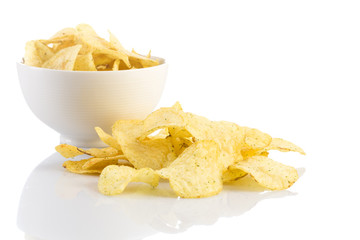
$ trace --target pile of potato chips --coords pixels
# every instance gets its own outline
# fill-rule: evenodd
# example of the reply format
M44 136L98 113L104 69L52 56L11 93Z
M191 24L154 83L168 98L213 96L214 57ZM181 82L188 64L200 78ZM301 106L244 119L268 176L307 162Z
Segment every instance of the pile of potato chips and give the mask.
M35 40L27 42L25 49L24 64L31 66L60 70L89 71L112 71L151 67L160 64L156 59L151 58L150 53L146 56L140 55L133 50L129 51L124 48L116 37L109 31L110 36L108 41L98 36L92 27L86 24L80 24L74 28L67 28L63 29L47 40Z
M272 190L281 190L289 188L298 178L298 174L295 168L274 161L268 157L268 150L276 150L284 152L293 151L305 154L301 148L288 141L278 138L273 138L267 134L253 128L241 127L234 123L223 121L211 121L203 117L183 111L180 104L176 102L174 106L157 110L150 114L143 120L119 120L113 126L111 135L96 127L95 129L101 140L110 147L99 149L94 148L86 150L74 146L63 144L57 146L56 150L66 158L70 158L83 154L91 155L90 158L78 161L68 160L63 165L66 169L75 173L100 173L98 188L100 192L106 195L114 195L122 193L130 182L145 182L156 188L161 178L169 180L170 185L177 195L184 198L198 198L216 195L222 190L224 183L235 181L249 173L260 185Z

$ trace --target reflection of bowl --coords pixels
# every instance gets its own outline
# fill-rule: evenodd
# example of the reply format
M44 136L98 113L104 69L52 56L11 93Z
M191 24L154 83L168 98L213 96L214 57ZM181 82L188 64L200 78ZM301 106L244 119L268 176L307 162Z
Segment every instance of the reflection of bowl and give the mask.
M158 58L161 64L157 66L140 69L113 71L89 72L91 71L67 71L47 69L28 66L20 63L17 64L18 75L23 94L30 108L37 117L47 125L61 134L61 143L67 143L81 147L103 147L93 127L98 126L109 132L113 123L117 120L122 119L142 119L154 109L159 101L163 90L166 78L168 66L163 59Z

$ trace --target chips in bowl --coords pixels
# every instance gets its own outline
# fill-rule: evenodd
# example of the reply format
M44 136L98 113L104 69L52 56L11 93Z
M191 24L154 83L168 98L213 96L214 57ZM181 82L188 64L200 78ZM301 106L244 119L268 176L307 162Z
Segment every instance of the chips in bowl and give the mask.
M37 40L33 40L26 43L24 59L24 64L31 66L51 69L73 71L113 71L143 68L159 65L159 62L155 59L151 58L150 53L145 56L137 53L133 50L129 51L124 48L114 34L110 33L109 41L99 37L92 27L86 24L80 24L74 28L66 28L61 30L49 39Z
M160 179L168 180L171 187L177 195L183 198L200 198L212 196L221 192L224 183L231 182L243 177L248 174L262 186L271 190L283 190L292 186L298 180L298 174L296 169L268 158L269 150L276 150L284 152L292 151L305 154L301 148L290 142L279 138L273 138L269 135L253 128L241 127L234 123L223 121L211 121L206 118L188 112L184 112L180 104L176 103L173 107L161 108L148 115L144 120L119 120L113 126L111 135L103 132L100 128L96 128L98 135L109 147L101 149L80 149L74 146L63 144L56 147L57 151L67 158L76 156L82 153L92 156L88 159L77 161L67 160L64 165L70 172L79 173L100 173L98 188L100 192L106 195L114 195L121 194L131 182L143 182L157 188Z

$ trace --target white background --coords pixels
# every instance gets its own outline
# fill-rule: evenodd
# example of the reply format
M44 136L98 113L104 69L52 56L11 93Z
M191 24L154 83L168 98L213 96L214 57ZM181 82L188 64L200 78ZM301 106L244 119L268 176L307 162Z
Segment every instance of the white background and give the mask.
M151 48L153 55L166 58L170 65L167 84L161 100L158 106L170 106L177 100L181 102L185 110L216 120L234 121L240 125L255 127L277 137L281 137L297 143L307 152L306 156L290 153L274 154L273 159L307 170L290 190L294 196L262 200L245 213L236 216L220 218L210 226L195 225L185 232L171 235L160 233L150 236L145 239L219 239L229 236L246 239L324 239L328 238L359 239L359 178L360 166L359 147L360 143L359 110L360 99L358 82L360 78L360 7L358 1L277 1L69 1L34 1L7 1L1 4L0 13L1 35L0 40L1 96L1 170L0 239L23 239L23 234L16 226L17 207L23 185L33 168L52 153L59 140L59 135L36 118L28 108L20 90L15 65L23 55L25 42L32 39L47 38L62 28L84 23L92 25L98 33L104 36L109 28L118 37L125 47L145 54Z

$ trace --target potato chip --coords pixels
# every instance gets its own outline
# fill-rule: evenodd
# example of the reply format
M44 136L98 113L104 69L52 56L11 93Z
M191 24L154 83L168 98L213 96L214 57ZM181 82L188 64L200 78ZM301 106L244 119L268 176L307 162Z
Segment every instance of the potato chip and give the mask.
M79 54L76 58L76 60L74 66L74 71L97 71L92 54L90 53L83 55Z
M159 176L150 168L143 168L137 170L133 168L125 166L120 166L112 165L105 168L102 172L100 176L98 184L98 188L101 193L105 195L116 195L122 193L126 187L130 182L144 182L149 184L154 187L158 186L159 180Z
M67 144L61 144L55 147L56 151L60 153L63 157L67 158L71 158L84 154L99 158L104 157L110 157L120 155L122 152L112 147L102 148L91 148L86 150Z
M245 134L245 142L250 148L255 149L262 149L266 148L270 144L272 140L271 136L256 129L252 128L248 128Z
M128 51L125 49L117 38L112 32L108 31L109 35L109 41L111 48L112 48L119 51L126 53L128 55L129 55Z
M148 54L146 56L147 58L151 58L151 50L149 50Z
M87 24L78 24L76 27L76 29L79 33L87 35L98 36L94 29L91 26Z
M119 70L120 62L121 62L120 59L116 59L113 64L112 69L114 71L118 71Z
M297 152L301 154L305 155L305 154L304 150L292 143L286 140L279 138L273 138L269 146L266 147L266 150L277 150L282 152L286 152L290 151Z
M42 66L43 63L49 59L54 56L54 54L50 48L41 42L39 41L30 41L26 43L24 59L24 63L28 65L38 67Z
M102 172L99 181L99 191L107 195L121 194L130 182L144 182L156 187L160 178L168 179L171 187L178 196L185 198L209 197L220 192L224 183L231 183L249 174L252 178L262 186L272 190L281 190L289 188L298 178L298 174L295 168L274 161L268 157L270 150L293 151L305 154L302 149L288 141L278 138L274 138L256 129L247 127L241 127L234 123L223 121L211 121L207 118L190 113L184 112L180 104L176 103L171 108L160 108L149 115L143 120L119 120L112 126L112 135L106 133L100 128L95 128L101 140L110 146L108 149L92 149L84 150L73 146L59 145L57 150L65 157L69 157L82 153L99 156L99 152L104 151L103 157L94 157L81 162L66 161L65 165L70 171L79 173ZM119 156L122 152L124 156Z
M218 164L217 160L219 155L219 146L213 141L199 141L188 147L169 167L156 171L162 178L169 179L170 185L178 196L186 198L194 198L207 197L218 194L222 189L222 171Z
M126 157L123 155L117 155L119 156L106 157L98 158L100 157L87 159L88 160L82 167L82 168L87 170L98 169L102 169L109 165L117 165L119 159L123 159Z
M238 162L234 165L230 166L230 169L239 169L245 172L250 174L259 184L269 189L274 190L283 190L289 188L298 178L298 174L295 168L276 162L269 158L262 156L254 156Z
M99 137L103 142L111 147L115 148L116 149L121 152L121 147L120 145L114 137L104 131L99 127L95 127L95 131L96 131Z
M147 116L144 121L143 128L144 134L143 132L142 137L144 137L159 129L166 128L170 126L174 126L180 128L184 128L186 123L186 119L184 114L176 109L177 108L170 107L172 108L161 108L155 111Z
M95 59L101 57L103 58L103 62L105 58L106 59L109 59L102 63L102 64L106 63L107 64L113 64L113 62L117 59L119 59L126 64L126 65L129 69L131 66L130 61L129 63L129 58L126 54L119 51L117 51L109 49L97 49L93 51L93 55ZM102 62L95 62L95 64L99 64Z
M81 49L82 45L77 45L63 49L58 52L48 60L42 64L42 68L47 68L59 70L69 70L67 71L73 70L77 55L78 55L80 49Z
M155 66L160 63L155 59L151 58L151 51L145 56L126 50L115 36L110 31L110 42L100 37L90 25L84 24L80 24L73 28L65 28L61 30L48 39L43 39L36 41L29 41L26 45L25 50L24 63L28 65L32 66L62 70L87 71L113 71L134 69ZM71 54L72 47L78 46L82 45L75 55ZM54 55L58 56L51 61L48 60ZM76 58L74 65L73 64L74 58Z
M56 43L73 42L77 39L78 33L76 29L72 28L65 28L59 31L50 38L46 40L39 40L45 44Z
M150 58L151 50L149 53L146 57L141 55L137 53L133 50L131 52L126 50L122 45L118 39L117 40L116 36L109 31L110 38L109 36L109 38L111 47L118 51L122 52L128 56L131 66L133 66L137 68L149 67L159 65L159 63L157 60L153 59Z
M168 162L174 160L176 157L170 141L167 139L158 139L151 141L142 141L138 139L142 134L143 128L143 121L137 120L118 120L113 126L113 134L116 139L121 146L123 152L127 159L133 164L135 168L140 168L149 167L153 169L159 169L168 164Z
M222 179L223 183L227 183L236 181L246 176L247 174L247 173L239 169L235 168L230 168L232 169L227 169L222 175Z
M88 161L88 159L84 159L84 160L77 161L73 161L69 160L64 162L63 165L64 168L73 173L82 174L98 174L102 172L103 168L95 169L90 169L92 170L87 169L83 169L83 165Z
M56 151L60 153L63 157L68 158L72 158L77 156L80 155L84 154L84 152L79 150L80 149L75 146L74 146L66 144L61 144L55 147Z

